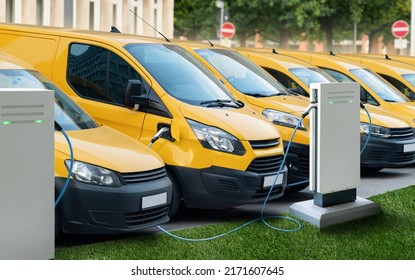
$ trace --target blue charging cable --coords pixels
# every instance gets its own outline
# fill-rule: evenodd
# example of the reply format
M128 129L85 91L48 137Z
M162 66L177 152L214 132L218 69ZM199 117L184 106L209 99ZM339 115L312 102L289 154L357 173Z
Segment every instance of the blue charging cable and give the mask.
M61 191L60 191L59 195L55 201L54 207L56 207L60 201L66 190L69 183L69 182L72 172L74 160L73 150L71 142L67 134L57 122L55 122L55 129L61 132L65 138L68 144L70 151L70 165L67 178L66 179L63 186Z
M363 109L364 109L368 116L369 120L369 128L368 135L366 139L365 143L361 150L360 155L362 155L369 141L371 135L372 121L370 114L366 108L365 106L361 105Z
M156 227L164 233L176 239L184 241L193 242L208 241L220 238L237 231L247 226L256 222L261 221L267 226L274 230L286 232L292 232L300 230L302 226L299 221L287 216L264 216L264 210L270 195L281 172L285 165L286 158L291 145L293 139L298 129L304 118L302 117L296 126L292 134L290 139L280 167L275 178L273 183L269 190L261 209L261 216L258 218L247 222L239 226L224 233L210 237L197 239L187 238L175 235L169 232L163 228L159 225ZM296 227L292 229L285 229L276 227L272 225L266 220L270 219L283 219L291 221L295 223Z

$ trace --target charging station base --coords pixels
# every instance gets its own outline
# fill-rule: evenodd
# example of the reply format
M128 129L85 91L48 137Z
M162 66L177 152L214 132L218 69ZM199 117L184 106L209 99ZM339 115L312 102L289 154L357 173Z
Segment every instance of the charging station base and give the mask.
M369 200L359 197L357 197L355 201L343 203L327 207L321 207L315 204L313 199L292 204L289 209L290 213L299 218L314 225L319 228L324 228L336 224L338 224L364 217L371 216L380 213L380 207L375 203Z

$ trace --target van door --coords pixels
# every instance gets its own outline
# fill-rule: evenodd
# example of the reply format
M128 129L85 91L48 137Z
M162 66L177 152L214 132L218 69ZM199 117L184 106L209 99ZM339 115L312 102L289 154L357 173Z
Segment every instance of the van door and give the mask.
M142 93L144 98L148 96L151 85L132 67L115 50L111 50L110 47L96 43L84 42L80 40L75 41L70 38L62 38L59 45L54 74L52 80L66 92L82 107L98 121L125 133L136 139L140 139L143 127L146 111L139 108L132 109L125 100L125 95L129 79L139 81L139 85L143 87Z

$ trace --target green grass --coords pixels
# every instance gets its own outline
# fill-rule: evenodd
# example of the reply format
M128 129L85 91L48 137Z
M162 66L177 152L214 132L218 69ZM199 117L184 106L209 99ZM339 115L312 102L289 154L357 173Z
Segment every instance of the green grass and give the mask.
M289 260L415 260L415 186L405 188L372 197L369 199L379 204L382 210L380 214L325 228L319 229L306 222L302 222L302 227L299 231L291 232L274 231L259 221L226 236L215 240L202 242L188 242L175 239L164 234L143 235L93 244L55 249L55 259L68 260L104 259L109 260L205 260L274 260L278 259ZM189 238L202 238L217 235L230 230L247 221L237 221L231 223L206 226L183 230L175 231L174 234ZM296 226L292 221L280 219L269 222L275 226L288 229Z

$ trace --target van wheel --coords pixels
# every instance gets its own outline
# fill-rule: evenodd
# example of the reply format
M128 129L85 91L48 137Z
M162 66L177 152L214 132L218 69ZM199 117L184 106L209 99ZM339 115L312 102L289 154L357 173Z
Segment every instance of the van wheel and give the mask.
M170 180L171 180L172 184L172 198L168 214L169 218L172 219L177 213L181 205L182 199L182 194L180 186L177 179L173 173L173 172L167 169L167 175Z

